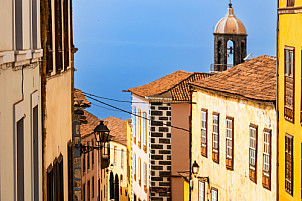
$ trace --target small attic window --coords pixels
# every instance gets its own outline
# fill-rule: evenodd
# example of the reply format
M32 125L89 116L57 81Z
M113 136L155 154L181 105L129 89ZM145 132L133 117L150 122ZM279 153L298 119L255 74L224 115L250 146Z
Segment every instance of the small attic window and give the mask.
M287 7L293 7L295 3L295 0L287 0Z

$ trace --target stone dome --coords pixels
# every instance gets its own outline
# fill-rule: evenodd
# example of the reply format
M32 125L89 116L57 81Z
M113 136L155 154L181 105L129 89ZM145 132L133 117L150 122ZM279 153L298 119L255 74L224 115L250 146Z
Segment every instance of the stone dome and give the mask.
M226 16L219 21L216 25L215 27L214 34L234 34L243 35L247 35L246 29L243 23L234 15L234 11L232 7L232 5L230 2L227 12Z

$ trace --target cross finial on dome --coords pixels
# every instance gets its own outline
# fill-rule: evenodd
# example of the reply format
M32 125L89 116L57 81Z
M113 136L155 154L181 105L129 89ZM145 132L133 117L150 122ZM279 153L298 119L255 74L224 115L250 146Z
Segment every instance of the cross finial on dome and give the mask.
M231 0L230 0L229 7L232 8L232 4Z

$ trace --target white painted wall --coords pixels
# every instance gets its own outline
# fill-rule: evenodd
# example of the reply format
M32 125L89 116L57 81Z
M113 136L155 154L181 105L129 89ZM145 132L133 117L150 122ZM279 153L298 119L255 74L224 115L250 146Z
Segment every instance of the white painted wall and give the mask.
M131 157L132 165L131 170L132 200L135 193L137 197L137 199L145 200L147 201L149 196L148 191L149 193L150 179L150 167L151 167L149 155L150 153L150 125L151 125L149 121L147 121L147 153L144 152L143 147L143 146L139 147L138 144L137 134L138 130L137 131L137 126L134 127L133 123L138 121L134 121L134 115L132 115L132 126L131 147ZM143 176L143 164L146 163L147 165L147 188L146 193L143 184L143 179L141 186L139 185L138 178L138 173L137 174L136 180L134 180L134 167L133 169L134 153L136 156L136 166L135 171L138 172L138 163L138 158L142 158L141 159L142 166L141 164L142 178ZM132 112L134 106L136 109L136 115L139 108L140 109L142 113L145 112L147 113L147 117L149 120L150 116L149 114L150 108L150 106L148 100L144 98L139 97L133 94L132 95ZM134 141L133 135L135 131L136 129L136 144ZM141 126L141 129L143 129L143 126Z

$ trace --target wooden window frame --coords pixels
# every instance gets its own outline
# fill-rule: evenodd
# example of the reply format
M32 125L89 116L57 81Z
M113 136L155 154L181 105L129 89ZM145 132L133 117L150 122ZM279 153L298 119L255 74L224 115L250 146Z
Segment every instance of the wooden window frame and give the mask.
M288 122L294 123L295 113L295 48L293 47L285 46L284 51L284 116L285 120L290 121ZM291 81L292 83L292 89L293 93L292 94L292 98L287 98L287 88L288 84L289 86ZM292 101L292 106L289 106L287 102L288 99L291 103ZM290 57L291 59L290 53L294 54L293 55L293 61L291 61ZM291 64L293 64L293 69L291 69ZM290 55L289 56L288 61L287 59L287 55ZM287 64L288 66L288 71L287 68Z
M287 0L287 7L294 7L295 5L295 0Z
M269 190L271 190L271 175L272 157L272 130L270 129L264 128L263 132L263 136L267 133L269 134L269 166L269 171L264 170L264 163L265 153L263 149L263 168L262 179L262 183L263 187ZM263 138L263 142L264 144L264 138ZM265 145L263 144L263 147L265 149L264 147Z
M201 116L203 112L204 113L206 114L205 124L205 128L202 128L202 125L201 128L201 155L207 158L207 150L208 138L207 134L208 130L208 110L203 108L201 110ZM202 130L204 129L205 131L205 142L202 142ZM199 120L202 121L202 119Z
M257 184L257 167L258 143L258 126L254 124L250 124L249 129L250 136L249 139L250 144L249 147L249 176L250 180ZM253 129L255 132L255 147L252 147L251 144L251 133ZM254 155L255 164L252 164L251 161L252 160L251 153L254 152L255 152Z
M227 125L227 121L231 121L232 123L232 148L231 146L232 150L232 154L230 158L228 157L227 152L227 143L228 139L227 134L227 130L226 133L226 168L229 170L233 171L234 169L234 119L235 118L228 116L226 118L226 125ZM227 127L225 128L228 129Z
M147 131L148 133L147 128L147 113L145 112L143 112L143 118L144 116L143 123L144 121L143 126L144 124L143 128L144 134L143 145L143 149L146 154L147 152Z
M141 131L142 129L141 124L142 126L141 121L141 113L142 115L141 109L138 109L138 137L137 135L138 141L138 147L141 148L141 143L142 145L141 140L141 136L142 132Z
M62 25L63 27L62 10L62 0L54 0L55 2L55 59L56 71L57 75L59 72L60 74L63 69L63 32Z
M140 187L141 185L141 177L142 179L141 175L141 171L142 173L141 168L141 159L139 156L138 161L138 177Z
M91 161L92 165L90 166L92 166L91 169L94 169L94 149L92 149L91 154ZM93 148L94 146L94 140L92 138L91 142Z
M115 167L117 164L117 146L114 146L114 160L113 161Z
M205 201L205 194L206 196L205 189L205 182L204 181L200 181L199 179L198 184L198 201ZM200 187L201 182L203 185L203 200L199 200L200 192L199 190L201 189L199 189Z
M293 155L293 136L290 135L286 133L285 136L285 191L291 195L293 196L293 188L294 178L293 176L294 172ZM287 172L288 166L289 166L291 173L289 177ZM288 161L287 156L288 155L292 156L290 157L291 160L288 164L287 159ZM290 143L289 147L287 147L287 140L289 144ZM290 148L289 149L289 150L286 149ZM290 149L291 147L291 151ZM291 153L288 153L289 152Z
M217 197L216 201L220 200L219 199L218 189L214 187L212 187L211 190L211 201L213 201L212 198L212 191L215 191L217 193Z
M219 148L220 150L219 145L219 113L215 112L214 111L212 115L213 117L213 122L212 139L212 159L215 163L219 164ZM218 117L217 118L217 133L214 132L214 116ZM217 148L214 147L214 138L216 134L217 136Z
M92 176L91 185L92 183L91 187L92 191L92 198L94 198L94 194L95 194L94 190L95 182L94 176Z
M90 152L88 152L87 155L87 172L89 172L90 168ZM87 144L88 148L90 145L90 144L88 141Z
M271 184L272 166L272 130L270 129L264 128L263 133L263 159L262 176L262 186L267 189L270 190L271 190ZM269 170L264 170L264 163L265 155L266 155L264 151L265 147L264 137L265 133L268 133L269 135L269 154Z

